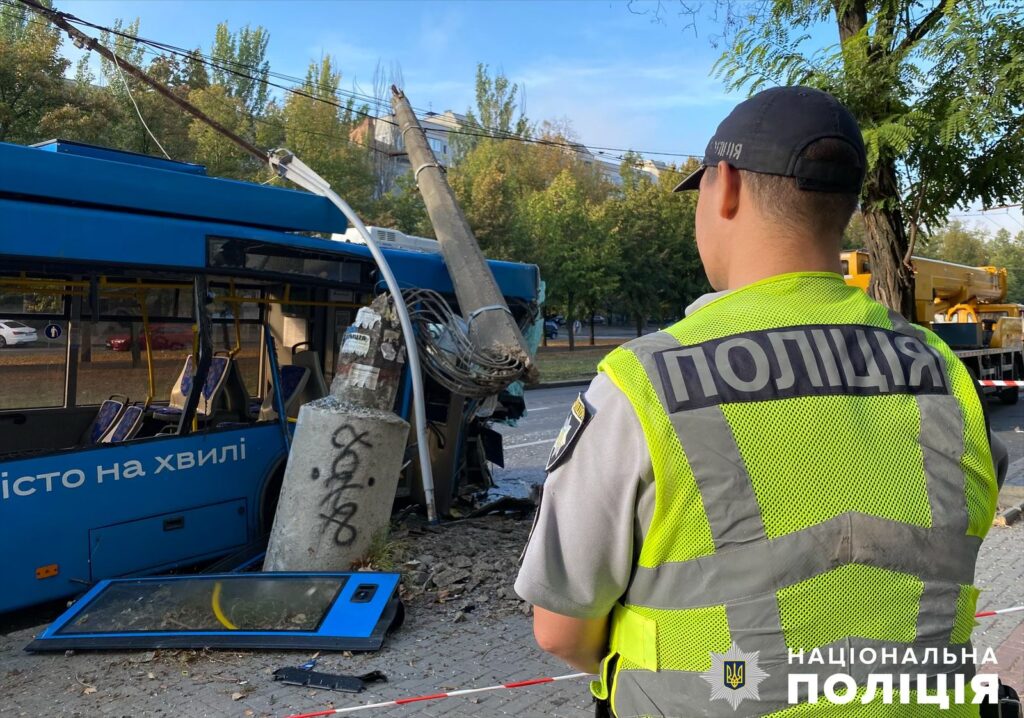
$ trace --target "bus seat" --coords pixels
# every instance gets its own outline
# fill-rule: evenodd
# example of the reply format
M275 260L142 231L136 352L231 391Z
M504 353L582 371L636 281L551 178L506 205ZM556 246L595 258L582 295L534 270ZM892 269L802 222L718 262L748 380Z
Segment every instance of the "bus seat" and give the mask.
M145 412L143 406L139 405L127 406L116 425L101 438L101 443L120 443L133 439L142 426Z
M191 388L195 371L193 356L189 354L186 359L183 367L171 390L168 405L164 407L156 407L153 411L154 417L167 421L176 420L183 410L186 398Z
M197 407L196 414L200 420L208 418L223 389L229 369L229 357L216 356L212 359ZM171 391L168 407L156 407L153 411L154 418L166 421L176 421L184 409L185 401L192 387L195 371L193 357L189 354L181 373Z
M292 364L310 369L310 376L303 390L300 405L329 395L329 387L325 379L321 366L319 354L314 351L309 350L293 353Z
M118 395L112 395L111 397L103 401L97 414L86 433L83 443L90 445L98 444L103 437L120 419L128 402L128 398Z
M241 374L241 370L236 360L230 358L228 365L221 400L212 413L216 414L218 419L227 419L233 421L246 422L250 421L250 397Z
M280 382L286 415L290 417L297 417L298 410L301 405L302 391L309 379L310 373L308 368L295 365L282 365L280 369ZM275 400L272 388L267 391L257 420L264 421L277 419L277 413L274 404Z

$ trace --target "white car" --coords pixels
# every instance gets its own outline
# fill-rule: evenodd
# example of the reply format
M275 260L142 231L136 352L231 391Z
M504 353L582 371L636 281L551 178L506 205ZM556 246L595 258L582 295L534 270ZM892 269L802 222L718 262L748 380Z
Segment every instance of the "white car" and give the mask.
M18 321L8 319L6 320L0 320L0 348L20 344L24 344L34 342L38 340L37 331L33 328Z

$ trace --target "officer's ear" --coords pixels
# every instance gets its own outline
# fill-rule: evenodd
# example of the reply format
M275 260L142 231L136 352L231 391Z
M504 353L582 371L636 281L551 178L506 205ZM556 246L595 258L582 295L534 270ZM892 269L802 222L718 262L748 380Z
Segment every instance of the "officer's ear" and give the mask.
M739 209L741 180L740 171L721 160L716 168L715 177L715 209L721 218L728 220L734 219Z

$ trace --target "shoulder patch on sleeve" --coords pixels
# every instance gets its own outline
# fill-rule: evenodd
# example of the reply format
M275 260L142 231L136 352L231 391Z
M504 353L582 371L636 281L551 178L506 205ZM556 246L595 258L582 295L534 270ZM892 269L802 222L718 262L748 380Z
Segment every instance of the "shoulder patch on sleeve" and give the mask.
M545 469L548 472L552 471L571 450L576 440L582 432L592 413L581 392L576 398L562 427L557 436Z

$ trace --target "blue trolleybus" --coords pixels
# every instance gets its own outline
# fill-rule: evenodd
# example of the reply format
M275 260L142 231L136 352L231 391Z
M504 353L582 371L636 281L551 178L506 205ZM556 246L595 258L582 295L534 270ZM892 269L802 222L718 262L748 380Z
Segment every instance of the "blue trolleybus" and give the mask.
M330 239L345 230L345 220L326 199L302 192L210 177L203 167L60 141L31 148L0 143L0 543L0 612L77 594L103 578L164 571L233 553L255 543L270 529L297 407L328 392L338 341L358 310L383 289L367 247ZM452 283L439 253L384 250L400 284L453 294ZM494 274L514 313L525 322L536 313L539 277L535 266L491 262ZM437 386L428 384L428 417L451 435L467 428L465 411ZM452 486L468 462L447 456L438 486ZM409 388L400 394L397 410L409 416Z

